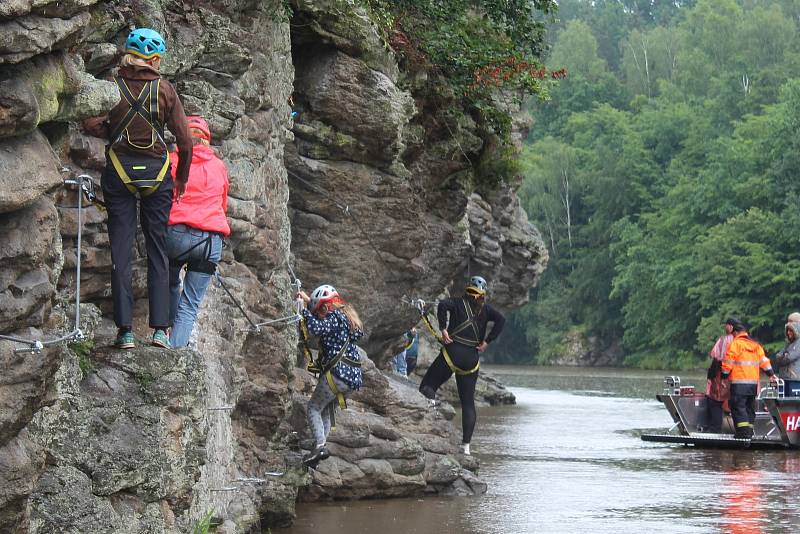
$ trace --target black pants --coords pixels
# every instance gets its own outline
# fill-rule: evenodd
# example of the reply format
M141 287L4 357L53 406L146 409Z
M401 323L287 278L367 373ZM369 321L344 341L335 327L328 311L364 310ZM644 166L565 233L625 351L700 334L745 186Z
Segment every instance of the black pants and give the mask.
M730 405L736 434L747 434L752 435L752 430L755 419L755 409L756 385L752 384L731 384L731 390Z
M417 366L417 359L416 357L412 358L406 358L407 372L407 376L410 376L414 370Z
M462 421L463 443L470 443L476 422L476 411L474 398L477 380L479 372L477 371L468 375L456 375L456 380L462 411ZM454 374L447 365L441 352L430 366L422 380L419 390L428 398L434 398L436 390ZM477 365L479 356L475 348L453 343L446 348L454 364L461 369L469 370Z
M133 249L137 227L137 204L139 204L139 215L147 249L148 272L149 325L153 328L166 329L169 324L169 307L170 303L168 259L166 248L166 231L172 200L172 179L168 173L158 190L140 200L128 190L117 174L112 165L108 164L103 172L101 183L108 215L107 224L111 248L113 266L112 275L112 295L115 322L118 328L131 329L133 312L132 271Z
M724 401L718 401L708 397L706 398L707 404L707 414L708 420L707 431L713 433L721 433L723 420L723 409Z

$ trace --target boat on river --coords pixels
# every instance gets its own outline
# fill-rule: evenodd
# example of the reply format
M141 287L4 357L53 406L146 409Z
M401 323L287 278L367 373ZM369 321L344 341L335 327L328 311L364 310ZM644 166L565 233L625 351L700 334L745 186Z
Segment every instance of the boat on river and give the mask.
M775 384L762 388L757 399L756 416L754 427L754 435L751 439L734 438L733 423L730 413L724 415L722 433L711 433L703 431L708 425L706 395L692 386L681 385L680 376L669 376L664 379L665 386L664 391L655 397L662 402L674 421L673 427L662 433L641 435L642 441L680 444L687 446L714 448L787 449L800 449L800 394L800 389L795 388L794 381L789 382L790 386L787 391L787 383L779 378Z

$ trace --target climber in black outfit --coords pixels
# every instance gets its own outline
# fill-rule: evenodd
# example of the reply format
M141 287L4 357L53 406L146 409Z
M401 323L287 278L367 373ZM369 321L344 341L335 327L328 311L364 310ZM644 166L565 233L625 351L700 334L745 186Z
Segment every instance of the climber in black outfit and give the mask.
M486 302L487 282L481 276L472 276L463 297L448 299L438 302L437 316L443 344L442 349L424 376L419 389L422 394L430 399L434 399L437 389L455 373L462 410L462 427L463 431L462 450L463 454L470 454L469 447L476 421L474 397L479 368L479 355L502 331L506 318ZM488 322L494 322L491 332L486 336L486 330Z

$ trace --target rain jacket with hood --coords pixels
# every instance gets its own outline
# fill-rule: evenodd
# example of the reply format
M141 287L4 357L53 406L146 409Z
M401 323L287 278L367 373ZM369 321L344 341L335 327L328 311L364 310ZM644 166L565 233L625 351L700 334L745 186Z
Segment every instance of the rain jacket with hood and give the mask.
M787 343L786 347L777 352L772 359L772 364L776 367L781 378L792 379L800 379L800 323L795 322L793 323L788 323L786 327L787 331L790 330L794 333L794 341Z
M735 334L733 340L729 346L722 364L722 370L723 378L730 378L732 386L739 385L752 385L754 389L758 387L760 369L770 376L774 374L770 362L766 357L762 346L749 336L747 332L743 331Z
M733 335L728 335L720 336L709 353L712 361L707 374L707 382L706 395L713 400L720 402L727 401L730 396L730 386L729 382L721 378L722 366L722 362L729 346L733 339Z
M198 143L193 148L188 182L185 193L180 200L174 199L168 222L169 225L184 224L191 227L209 232L213 232L228 236L231 232L226 216L229 181L226 167L211 147ZM174 152L171 156L173 177L179 166L179 154Z

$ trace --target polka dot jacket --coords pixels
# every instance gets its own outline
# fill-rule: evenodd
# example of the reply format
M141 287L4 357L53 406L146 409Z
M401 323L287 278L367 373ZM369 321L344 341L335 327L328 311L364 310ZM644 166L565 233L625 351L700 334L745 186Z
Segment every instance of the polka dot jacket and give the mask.
M339 352L347 341L349 332L350 342L345 354L349 358L355 360L361 360L354 342L363 337L364 332L358 329L352 330L345 314L340 310L335 310L322 319L305 309L301 312L305 320L310 334L320 337L320 344L323 352L322 361L323 366L332 360ZM332 370L332 374L350 386L354 390L360 389L362 382L362 372L360 368L355 368L340 362Z

